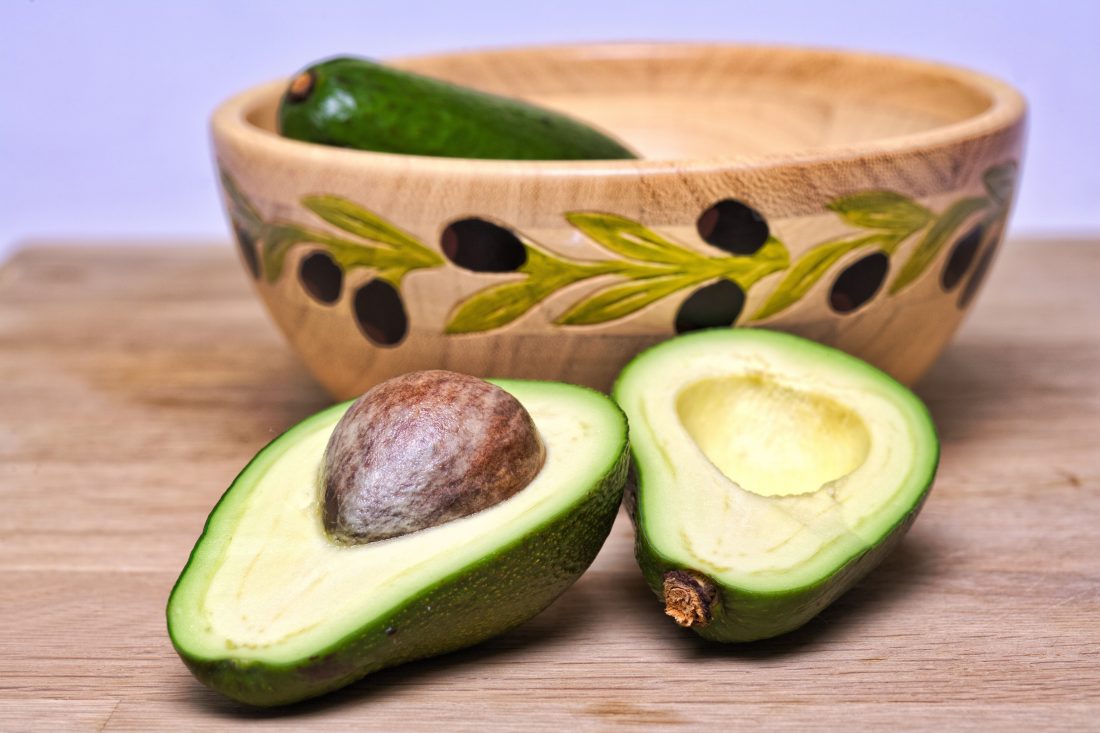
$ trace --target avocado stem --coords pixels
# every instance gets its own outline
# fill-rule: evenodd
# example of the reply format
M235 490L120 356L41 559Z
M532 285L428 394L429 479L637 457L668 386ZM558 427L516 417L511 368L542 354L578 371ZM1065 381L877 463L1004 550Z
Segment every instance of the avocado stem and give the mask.
M293 78L288 87L288 95L291 100L295 102L300 102L305 100L311 93L315 83L315 74L311 71L304 71Z
M663 575L663 593L666 614L674 619L678 625L687 628L695 626L705 627L711 620L713 606L717 596L715 585L706 577L687 570L672 570Z

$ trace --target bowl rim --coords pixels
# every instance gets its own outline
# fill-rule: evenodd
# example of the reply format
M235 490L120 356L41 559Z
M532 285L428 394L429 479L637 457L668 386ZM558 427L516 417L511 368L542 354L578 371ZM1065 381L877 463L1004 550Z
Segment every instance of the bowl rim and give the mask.
M247 118L259 104L282 93L286 78L255 85L218 104L210 118L212 136L303 164L361 165L373 170L446 175L451 177L524 174L555 177L570 176L628 176L674 172L746 171L924 152L995 134L1024 120L1027 110L1026 100L1016 87L992 75L951 64L896 55L816 46L711 42L613 42L521 45L471 49L398 57L387 61L397 66L476 56L505 58L516 54L539 53L567 57L656 58L698 53L741 50L850 60L872 60L912 72L940 75L982 94L990 100L989 106L971 117L922 131L870 140L866 142L799 151L764 154L714 156L702 158L559 161L546 160L528 161L420 156L342 148L288 139L254 124Z

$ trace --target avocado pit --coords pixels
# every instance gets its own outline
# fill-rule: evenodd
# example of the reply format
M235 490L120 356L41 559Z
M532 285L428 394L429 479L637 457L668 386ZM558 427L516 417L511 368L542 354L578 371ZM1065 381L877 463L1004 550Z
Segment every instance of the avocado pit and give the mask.
M479 512L510 497L528 485L544 466L545 450L531 416L519 401L507 392L476 377L440 370L413 372L379 384L360 397L341 418L328 442L322 466L323 526L330 539L342 544L363 544L405 535Z

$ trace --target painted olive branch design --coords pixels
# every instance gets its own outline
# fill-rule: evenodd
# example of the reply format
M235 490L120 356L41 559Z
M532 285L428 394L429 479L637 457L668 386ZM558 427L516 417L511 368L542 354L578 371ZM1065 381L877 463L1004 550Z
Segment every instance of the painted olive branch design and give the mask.
M761 320L778 314L798 301L844 256L856 250L873 249L889 259L903 242L923 231L922 237L898 271L889 288L890 294L896 294L919 278L961 227L979 212L987 211L982 223L1004 222L1007 217L1016 171L1016 163L1006 163L989 169L982 178L988 195L964 198L953 203L939 215L900 194L888 191L861 192L833 200L825 206L850 225L869 232L826 241L813 247L800 256L767 299L749 320Z
M358 268L376 269L379 278L397 287L405 275L414 270L438 267L444 264L443 258L413 237L372 212L344 198L328 195L305 196L300 200L303 206L329 224L358 238L351 239L284 221L263 219L232 178L223 173L222 184L229 201L230 217L239 237L244 236L258 248L263 276L270 284L281 276L286 256L292 247L299 244L314 244L324 248L344 272Z
M808 251L798 259L766 300L749 320L760 320L777 314L799 301L840 259L852 251L874 246L883 251L891 251L902 241L896 235L886 234L872 234L866 236L825 242Z
M890 286L890 293L896 293L917 279L934 259L939 252L961 225L973 215L988 207L989 201L984 197L970 197L955 202L939 216L935 219L900 270Z
M1017 173L1017 164L1013 161L988 168L983 175L983 183L988 196L971 197L954 202L935 220L891 284L889 292L895 294L917 279L931 263L956 231L975 214L986 211L981 221L987 232L994 223L1002 230L1007 221Z
M598 286L567 305L552 320L556 326L593 326L621 320L685 289L696 289L681 304L674 323L677 331L737 323L749 290L768 275L783 273L756 311L745 320L758 321L778 315L799 301L851 252L871 251L835 277L829 303L837 313L851 312L876 295L890 274L890 261L904 242L917 239L886 288L891 296L911 285L928 269L948 243L957 240L941 281L945 292L957 286L976 256L978 262L959 303L969 302L1006 223L1016 179L1015 161L988 168L983 175L985 194L959 199L937 213L901 194L882 190L857 192L833 199L824 206L855 231L812 246L792 263L787 247L771 234L764 218L745 203L727 198L706 209L696 222L700 237L723 254L713 255L690 248L626 217L603 212L575 211L564 214L567 223L608 254L604 259L574 259L552 251L503 226L475 218L453 221L445 228L441 242L442 255L378 215L343 197L311 194L299 200L303 207L341 234L281 220L265 220L228 174L221 173L230 217L247 264L255 277L274 283L281 277L288 251L299 244L322 250L303 259L300 278L307 292L320 303L330 305L339 300L345 272L360 268L375 270L375 277L357 290L351 304L362 332L375 344L397 345L407 334L407 314L398 289L404 276L415 270L442 267L448 260L457 267L506 278L473 293L450 308L444 333L469 334L497 330L525 316L537 306L583 282L599 281ZM978 223L960 240L957 231L976 219Z
M520 318L546 299L569 286L598 277L616 277L612 282L574 303L554 319L554 324L568 326L590 326L621 319L676 292L710 280L724 279L732 282L745 291L766 275L782 270L790 264L786 246L772 237L752 256L709 256L686 248L627 218L601 212L570 212L564 216L571 225L603 248L622 259L574 260L550 253L529 241L522 242L526 258L514 272L524 277L481 289L454 307L444 330L449 334L475 333L499 328Z
M902 195L888 191L867 191L836 198L825 206L851 226L871 231L867 233L824 242L807 251L801 256L750 320L759 320L775 315L797 302L843 257L852 251L874 247L889 257L906 238L927 225L934 217L931 211Z

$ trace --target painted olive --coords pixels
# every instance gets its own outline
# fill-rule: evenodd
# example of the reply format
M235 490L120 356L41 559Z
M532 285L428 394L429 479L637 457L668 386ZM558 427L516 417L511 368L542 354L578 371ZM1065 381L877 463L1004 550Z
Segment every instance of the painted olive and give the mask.
M343 271L327 252L315 252L302 259L299 269L299 278L306 292L317 301L324 304L331 304L336 302L340 297L343 287Z
M376 279L368 282L356 291L353 301L353 307L356 321L362 333L374 344L384 346L395 346L407 336L408 318L401 295L393 285L381 279Z
M958 307L964 309L969 306L987 275L992 263L1000 242L1000 232L992 238L992 239L981 254L978 262L960 294L958 302Z
M768 224L761 214L743 202L733 199L726 199L716 203L706 210L697 220L697 230L701 238L709 244L735 255L751 255L758 251L766 242L770 234Z
M889 258L884 252L876 252L857 261L845 269L836 279L830 291L829 300L831 307L839 313L847 313L858 309L872 298L881 288L889 268Z
M677 313L675 320L675 331L681 333L707 328L730 326L736 321L744 305L745 295L742 289L735 283L729 280L723 279L699 288L684 300Z
M520 268L527 260L526 248L513 231L491 222L476 218L468 218L451 222L444 230L441 237L441 248L446 257L455 264L465 269L478 272L513 272Z
M973 228L956 243L952 249L941 276L941 287L948 292L956 288L973 263L986 229L981 224Z

